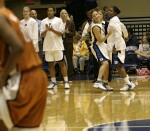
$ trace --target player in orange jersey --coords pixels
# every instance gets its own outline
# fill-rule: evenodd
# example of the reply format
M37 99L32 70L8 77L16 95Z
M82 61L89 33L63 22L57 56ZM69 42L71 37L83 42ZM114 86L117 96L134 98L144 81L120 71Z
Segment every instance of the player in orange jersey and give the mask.
M48 82L47 77L45 73L41 68L41 61L37 54L35 53L33 45L30 37L24 27L21 27L19 23L20 23L16 16L8 9L4 7L5 0L0 0L0 131L8 131L6 130L15 131L40 131L40 125L43 118L44 111L46 103L47 87Z

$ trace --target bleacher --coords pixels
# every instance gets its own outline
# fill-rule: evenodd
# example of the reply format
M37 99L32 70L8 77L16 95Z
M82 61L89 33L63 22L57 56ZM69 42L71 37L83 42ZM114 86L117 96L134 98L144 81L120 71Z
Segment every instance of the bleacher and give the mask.
M141 40L143 35L147 32L150 31L150 16L147 16L143 17L123 17L119 19L125 24L127 28L132 28L134 32L134 34L138 37L139 41ZM142 68L142 64L139 61L136 55L133 50L128 50L130 51L126 51L126 54L125 65L124 65L127 72L131 71L132 69L134 70L136 68L140 68L138 67ZM145 62L145 58L143 61Z
M133 28L134 32L135 35L139 37L138 38L140 41L141 39L145 32L146 33L149 29L150 31L150 16L144 16L142 17L122 17L120 18L121 22L123 22L125 24L127 28Z

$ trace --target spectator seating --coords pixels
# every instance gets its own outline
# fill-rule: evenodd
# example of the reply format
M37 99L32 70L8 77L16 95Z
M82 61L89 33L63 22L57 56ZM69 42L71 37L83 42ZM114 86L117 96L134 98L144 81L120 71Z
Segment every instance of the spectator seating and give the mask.
M127 52L126 50L126 54L124 66L128 74L129 73L136 73L136 69L138 66L138 59L136 53L135 55L135 51L131 50L128 50Z
M91 74L93 74L94 67L93 60L93 56L91 51L89 51L89 60L87 60L85 66L84 71L86 75Z
M139 61L139 66L140 68L145 67L147 67L150 60L150 58L147 58L141 57L137 60Z

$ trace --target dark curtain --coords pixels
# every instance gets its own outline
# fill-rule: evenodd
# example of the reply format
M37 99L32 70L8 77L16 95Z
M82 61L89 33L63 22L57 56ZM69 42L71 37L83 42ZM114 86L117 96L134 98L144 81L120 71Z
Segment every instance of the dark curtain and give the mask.
M74 21L76 26L76 30L78 31L83 22L87 19L86 12L87 11L92 9L96 7L97 7L97 3L96 0L72 0L68 3L66 3L67 8L66 6L68 12L74 16Z

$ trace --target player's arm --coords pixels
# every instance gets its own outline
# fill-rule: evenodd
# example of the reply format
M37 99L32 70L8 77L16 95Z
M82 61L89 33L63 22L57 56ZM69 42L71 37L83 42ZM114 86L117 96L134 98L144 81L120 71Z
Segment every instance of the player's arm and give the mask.
M102 38L100 34L101 34L101 30L98 26L94 26L92 30L93 30L93 32L98 42L101 43L105 41L111 34L112 33L109 33L105 36Z

